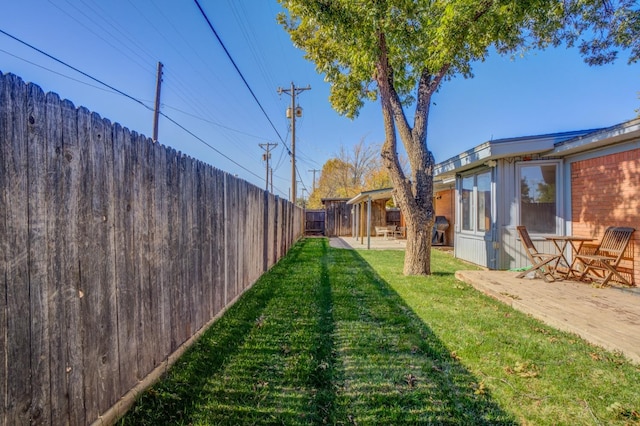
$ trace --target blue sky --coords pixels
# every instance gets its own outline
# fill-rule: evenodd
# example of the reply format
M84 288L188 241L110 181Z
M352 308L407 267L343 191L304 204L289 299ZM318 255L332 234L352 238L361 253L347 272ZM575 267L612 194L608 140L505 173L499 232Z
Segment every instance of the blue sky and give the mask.
M260 143L278 142L272 154L275 193L288 198L292 168L282 140L290 147L289 120L284 116L291 97L277 94L278 87L288 88L292 82L301 87L309 85L313 88L299 95L298 102L305 112L296 127L297 166L303 185L298 184L298 197L302 187L312 190L312 169L318 169L343 146L348 148L364 138L367 143L381 143L384 138L379 104L369 102L355 121L339 116L328 103L329 87L274 20L280 8L276 0L199 0L215 29L266 112L265 116L227 57L193 1L159 0L37 0L3 1L0 29L153 107L157 61L165 65L161 99L163 112L213 147L208 146L165 119L160 119L159 142L263 187L265 170ZM640 65L627 65L624 57L612 66L588 67L575 50L558 49L531 53L515 60L492 54L487 61L474 65L474 79L457 78L444 83L433 102L427 141L438 162L492 139L610 126L634 118L640 105ZM152 112L138 103L109 90L0 33L0 71L13 73L28 81L140 133L152 136Z

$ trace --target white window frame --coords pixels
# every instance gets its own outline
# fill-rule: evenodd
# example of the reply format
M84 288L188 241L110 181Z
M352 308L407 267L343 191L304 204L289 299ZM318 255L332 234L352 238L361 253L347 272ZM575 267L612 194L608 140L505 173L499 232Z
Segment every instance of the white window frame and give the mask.
M517 224L522 226L522 214L521 207L522 203L521 184L521 169L533 166L543 166L554 165L556 168L556 176L555 180L556 196L555 231L551 233L539 233L534 230L528 232L532 235L563 235L562 229L564 225L562 217L564 196L563 195L563 169L561 160L537 160L533 161L521 161L516 163L515 178L515 184L517 219Z
M459 195L458 199L459 223L459 232L468 235L482 236L483 237L491 233L495 219L495 177L494 168L485 168L481 169L477 169L472 172L459 175ZM490 204L489 208L490 214L490 221L488 229L484 230L478 230L478 210L479 206L478 193L478 175L489 174L490 178ZM464 229L464 225L463 216L464 212L463 205L463 179L473 177L473 189L471 195L470 211L471 217L470 216L471 229Z

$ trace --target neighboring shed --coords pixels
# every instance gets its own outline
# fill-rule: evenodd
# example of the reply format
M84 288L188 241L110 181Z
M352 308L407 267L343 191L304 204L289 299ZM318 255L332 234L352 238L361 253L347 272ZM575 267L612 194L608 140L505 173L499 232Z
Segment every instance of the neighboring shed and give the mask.
M554 251L554 246L544 237L556 235L576 235L599 239L607 226L630 226L639 230L633 237L636 241L633 258L627 265L636 283L640 282L640 263L637 241L640 237L640 120L635 119L606 129L596 129L490 141L436 165L434 176L437 188L443 186L445 182L455 182L455 207L454 252L456 257L493 269L508 269L526 266L528 262L523 252L515 229L516 225L526 225L540 251Z

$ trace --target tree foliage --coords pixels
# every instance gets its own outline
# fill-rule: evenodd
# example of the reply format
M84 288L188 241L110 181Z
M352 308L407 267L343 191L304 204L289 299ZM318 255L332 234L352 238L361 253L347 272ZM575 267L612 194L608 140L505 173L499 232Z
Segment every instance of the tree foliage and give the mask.
M618 47L630 49L629 61L634 62L640 58L640 14L636 1L624 0L278 0L287 10L287 14L280 14L278 20L289 33L294 44L305 51L305 57L315 63L316 69L331 84L330 101L336 111L351 118L356 117L366 100L379 100L385 129L385 140L381 150L381 157L393 183L394 195L407 222L407 248L404 270L406 274L430 274L430 239L434 216L432 199L434 159L427 146L427 127L431 98L446 80L458 75L472 78L472 64L484 60L492 49L501 54L512 54L564 44L568 46L578 45L589 64L601 64L616 60ZM397 145L398 136L404 145L410 165L410 176L406 175L398 160ZM410 107L414 109L412 123L406 114Z
M316 1L280 0L290 13L278 18L290 34L295 45L305 50L307 58L315 63L318 71L331 83L331 103L339 113L355 118L365 99L375 100L377 95L374 73L379 51L378 34L385 34L389 47L389 62L394 71L394 86L406 104L411 104L418 81L424 72L435 75L446 69L446 78L455 75L472 76L472 63L486 59L491 46L501 53L515 53L534 48L557 46L565 42L570 47L577 44L589 64L610 63L618 57L618 47L630 49L629 62L636 62L640 57L640 10L635 0L509 0L505 1L471 0L424 1L400 0L393 1L321 0Z
M364 138L348 149L342 145L337 154L323 165L320 176L315 188L309 199L308 208L321 208L321 199L326 198L350 198L365 190L391 187L391 182L387 171L383 166L378 155L379 146L375 144L366 144Z

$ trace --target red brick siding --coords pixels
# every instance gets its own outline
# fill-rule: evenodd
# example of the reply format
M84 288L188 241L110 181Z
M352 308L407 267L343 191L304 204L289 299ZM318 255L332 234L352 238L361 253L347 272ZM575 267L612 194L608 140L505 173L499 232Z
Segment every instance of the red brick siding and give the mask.
M622 153L613 154L573 163L571 167L572 209L573 235L591 237L599 241L607 226L629 226L638 230L632 236L633 254L633 262L628 262L625 266L633 269L634 284L640 283L640 148Z

